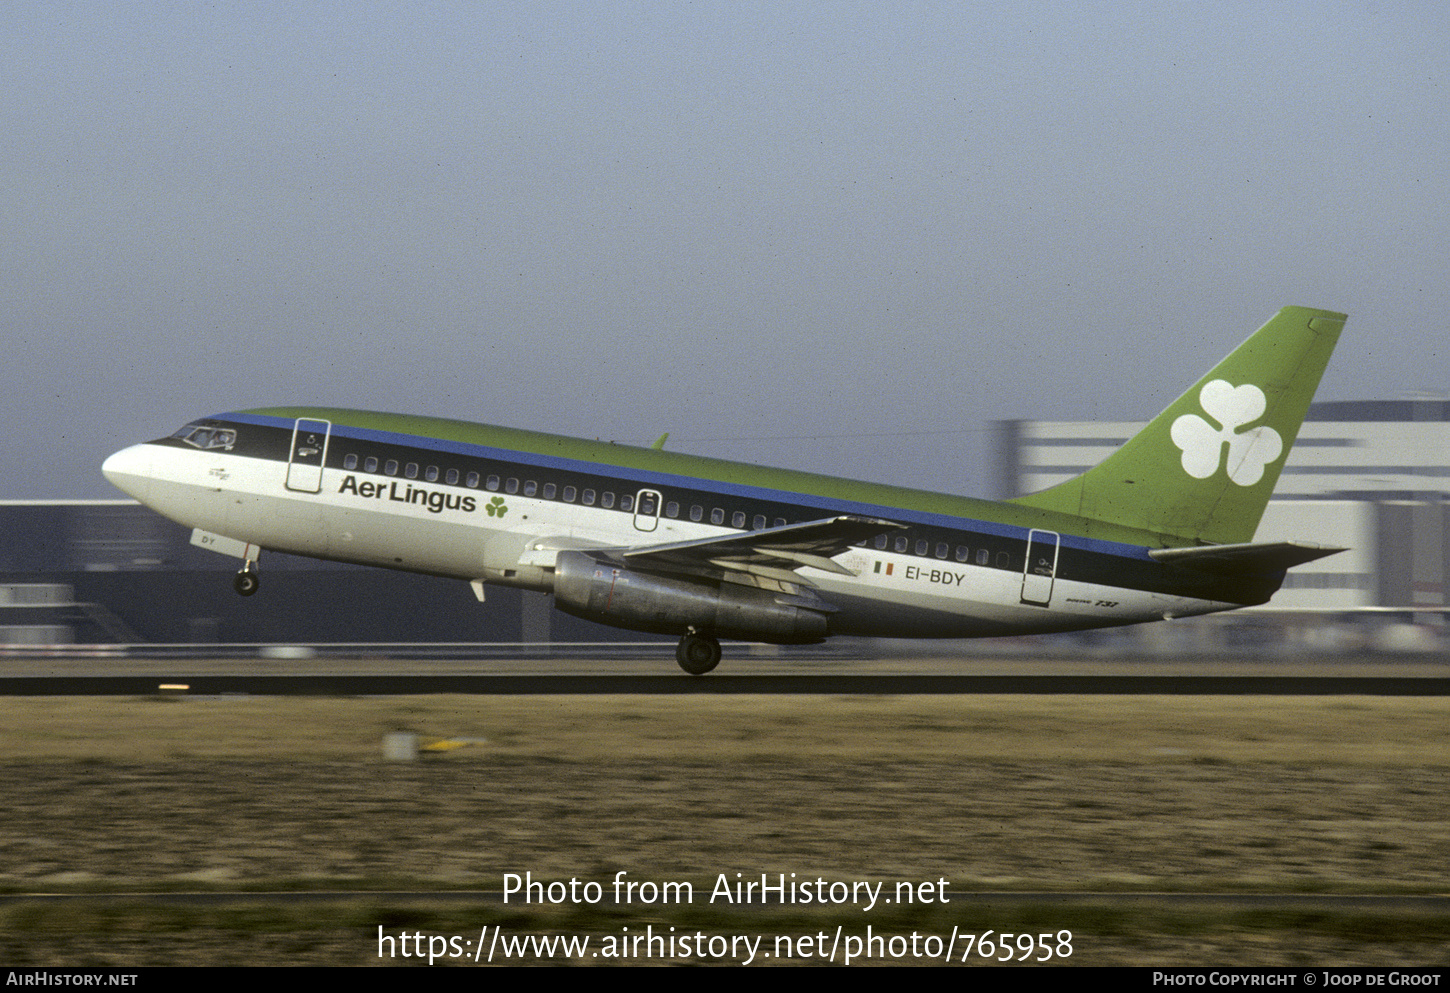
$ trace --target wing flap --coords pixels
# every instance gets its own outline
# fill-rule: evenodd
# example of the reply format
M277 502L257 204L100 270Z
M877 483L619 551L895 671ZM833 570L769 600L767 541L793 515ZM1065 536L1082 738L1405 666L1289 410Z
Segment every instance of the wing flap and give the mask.
M742 572L777 581L812 585L796 570L810 568L848 577L856 573L831 559L860 542L904 526L887 520L848 515L713 538L616 550L612 553L626 561L632 568L703 574L725 579L730 572Z

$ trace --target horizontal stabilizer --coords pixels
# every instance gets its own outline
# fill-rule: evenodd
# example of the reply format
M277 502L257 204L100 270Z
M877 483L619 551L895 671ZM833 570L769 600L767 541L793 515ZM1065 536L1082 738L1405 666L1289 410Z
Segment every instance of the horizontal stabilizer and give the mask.
M1190 547L1150 550L1149 555L1158 561L1216 575L1233 576L1282 572L1292 567L1347 550L1339 547L1330 547L1298 542L1273 542Z

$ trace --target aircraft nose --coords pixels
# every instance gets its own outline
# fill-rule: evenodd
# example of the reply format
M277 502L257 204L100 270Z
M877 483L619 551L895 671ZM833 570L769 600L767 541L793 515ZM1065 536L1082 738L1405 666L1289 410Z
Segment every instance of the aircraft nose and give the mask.
M144 501L150 480L150 467L151 459L148 445L139 444L128 447L109 456L103 463L101 471L110 483L134 498Z

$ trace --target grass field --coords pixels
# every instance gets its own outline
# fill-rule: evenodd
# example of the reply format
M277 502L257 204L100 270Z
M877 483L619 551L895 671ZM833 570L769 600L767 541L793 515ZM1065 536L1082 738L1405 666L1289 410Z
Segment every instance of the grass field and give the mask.
M379 931L473 936L485 928L608 936L647 928L795 936L871 926L880 934L1072 930L1073 964L1445 964L1450 920L1411 910L1162 906L1146 896L1129 907L956 904L801 907L745 911L703 898L717 881L795 874L798 880L947 882L946 894L1006 890L1071 892L1446 893L1450 836L1450 701L1433 698L1058 697L545 697L115 699L111 698L0 699L0 885L7 893L266 889L502 889L505 872L544 880L690 882L698 894L689 906L404 906L370 897L325 906L167 907L131 903L15 904L0 910L0 958L11 964L377 963ZM396 730L459 745L409 763L382 761L382 737Z

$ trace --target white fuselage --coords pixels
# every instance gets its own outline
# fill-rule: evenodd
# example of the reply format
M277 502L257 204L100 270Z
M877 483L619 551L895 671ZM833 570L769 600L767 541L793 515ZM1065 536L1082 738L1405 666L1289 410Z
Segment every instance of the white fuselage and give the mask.
M602 494L587 506L578 495L564 501L536 464L519 463L512 474L480 474L474 485L426 479L428 451L421 452L417 477L336 467L346 440L333 435L334 456L305 474L290 462L157 442L132 446L108 458L103 472L115 485L164 516L205 534L234 540L210 546L252 559L260 549L549 591L559 550L628 549L737 535L762 528L759 519L740 522L722 495L714 508L697 493L679 492L666 480L641 482L621 474L610 501L627 498L634 512L601 506ZM909 540L900 551L895 539L860 543L831 557L839 572L803 565L789 579L769 587L787 593L808 588L834 608L830 633L902 637L965 637L1097 628L1231 609L1240 603L1079 577L1058 566L1058 547L1072 536L1035 530L1010 568L1002 567L1007 553L943 541ZM876 506L873 513L890 518L892 508Z

